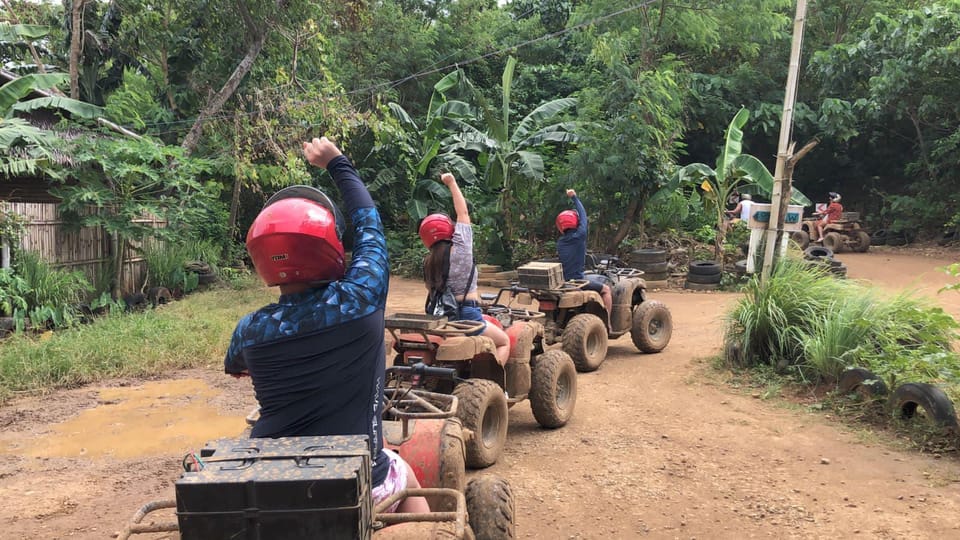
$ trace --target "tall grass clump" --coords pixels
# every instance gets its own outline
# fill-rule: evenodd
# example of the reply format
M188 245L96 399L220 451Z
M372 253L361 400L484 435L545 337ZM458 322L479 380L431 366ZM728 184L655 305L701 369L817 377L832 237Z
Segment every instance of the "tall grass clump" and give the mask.
M26 314L34 327L52 326L57 328L70 326L80 321L79 306L94 289L89 281L81 271L68 271L57 269L48 264L35 252L26 251L18 254L15 269L26 285L26 291L24 295L27 305Z
M201 241L195 240L183 242L172 241L160 242L154 242L145 246L142 250L148 271L148 281L151 286L165 287L171 289L181 289L185 292L189 292L197 287L197 277L185 268L186 262L199 261L207 264L216 273L220 260L220 249L210 241Z
M866 367L886 380L891 387L901 382L945 382L948 386L960 383L960 358L952 349L960 325L948 314L928 300L909 292L886 298L874 289L855 282L835 279L827 273L795 260L785 260L778 265L766 283L753 279L745 288L745 295L727 316L725 332L725 360L735 367L771 365L782 371L792 371L806 381L835 381L846 368Z

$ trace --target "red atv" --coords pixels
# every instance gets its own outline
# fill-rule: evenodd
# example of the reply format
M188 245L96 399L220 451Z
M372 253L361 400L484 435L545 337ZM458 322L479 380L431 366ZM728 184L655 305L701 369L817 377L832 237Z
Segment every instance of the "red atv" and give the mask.
M219 538L311 540L316 538L335 539L416 540L432 538L511 540L515 537L515 504L509 483L495 475L483 474L465 482L463 434L456 415L457 397L424 391L400 380L412 378L452 379L454 371L421 365L389 367L384 410L384 444L398 452L412 467L422 488L405 490L372 507L370 492L371 465L365 436L297 437L274 439L225 439L211 442L199 454L189 454L184 460L185 471L177 482L177 500L155 501L142 506L116 538L124 540L135 534L179 531L183 540ZM432 510L425 514L384 513L393 503L409 496L425 496ZM176 508L176 521L143 523L146 516L158 510ZM257 408L246 419L251 425L259 417Z
M466 466L473 468L484 468L496 462L506 442L509 407L529 399L534 418L542 427L557 428L564 426L573 414L577 393L576 369L568 354L558 350L545 352L542 314L518 311L514 320L504 328L510 339L510 354L506 365L501 367L496 360L494 343L489 337L474 334L482 328L482 323L474 321L452 321L427 315L400 313L386 317L386 325L393 339L393 348L397 353L394 366L412 365L421 362L429 365L455 369L456 380L427 377L422 383L430 390L455 396L459 401L457 413L466 432ZM501 324L490 317L489 324Z

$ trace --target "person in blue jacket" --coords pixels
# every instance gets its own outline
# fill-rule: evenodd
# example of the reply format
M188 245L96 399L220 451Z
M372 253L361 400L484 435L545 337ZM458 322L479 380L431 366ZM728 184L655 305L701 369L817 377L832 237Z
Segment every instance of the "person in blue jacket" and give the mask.
M248 231L246 245L257 272L268 286L280 286L279 300L241 318L234 332L224 362L225 372L237 376L250 375L260 408L260 418L252 428L251 437L272 437L368 434L371 445L374 504L405 488L420 487L412 468L397 454L383 447L381 418L385 373L384 316L389 280L388 254L382 223L371 196L349 159L326 137L303 143L303 153L309 163L328 170L339 190L354 227L354 247L349 267L345 266L342 240L343 220L336 206L320 190L307 186L286 187L269 199ZM424 497L408 497L388 511L426 512L430 510Z
M584 279L584 268L587 250L587 216L584 208L574 189L567 189L566 194L574 204L576 211L566 210L559 213L556 219L556 226L562 234L557 241L558 256L562 265L564 280ZM594 281L589 281L583 289L597 291L602 297L608 316L612 310L612 294L609 285Z

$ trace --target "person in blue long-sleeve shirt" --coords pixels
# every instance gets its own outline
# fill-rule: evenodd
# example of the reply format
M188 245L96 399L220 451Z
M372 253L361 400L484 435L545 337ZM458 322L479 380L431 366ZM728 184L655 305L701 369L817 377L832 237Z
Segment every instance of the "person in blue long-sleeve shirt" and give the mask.
M251 437L276 437L362 434L370 437L373 466L374 504L403 489L420 487L412 468L397 454L383 447L381 418L385 373L384 317L389 279L388 253L382 224L374 202L351 162L333 142L324 137L303 143L303 154L311 165L327 169L336 183L355 229L353 256L349 266L345 267L342 240L343 221L336 206L319 190L304 185L285 188L269 199L247 234L247 248L259 276L270 286L280 286L279 300L243 317L235 329L224 362L225 372L235 376L250 375L260 408L260 418L252 429ZM429 508L424 497L408 497L389 511L428 513Z
M562 265L564 280L584 279L584 268L587 249L587 217L585 209L573 189L567 189L566 193L575 206L576 211L566 210L559 213L556 219L556 224L561 235L557 242L558 256ZM593 281L590 281L582 288L600 293L606 309L608 317L612 310L612 294L609 285Z

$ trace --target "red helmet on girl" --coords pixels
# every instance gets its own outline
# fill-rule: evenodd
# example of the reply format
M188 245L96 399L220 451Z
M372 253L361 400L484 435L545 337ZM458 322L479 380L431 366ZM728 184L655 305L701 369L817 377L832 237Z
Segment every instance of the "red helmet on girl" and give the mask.
M435 243L440 240L451 240L454 233L455 225L452 219L445 214L439 213L434 213L424 218L419 227L419 235L425 246L429 249Z
M330 281L341 278L345 273L344 248L342 243L343 221L337 208L323 192L310 186L292 186L281 190L269 199L252 224L246 238L246 246L257 272L268 286L288 284Z
M561 233L568 229L572 229L577 227L579 222L579 217L576 211L570 210L566 210L559 213L556 219L556 225Z

